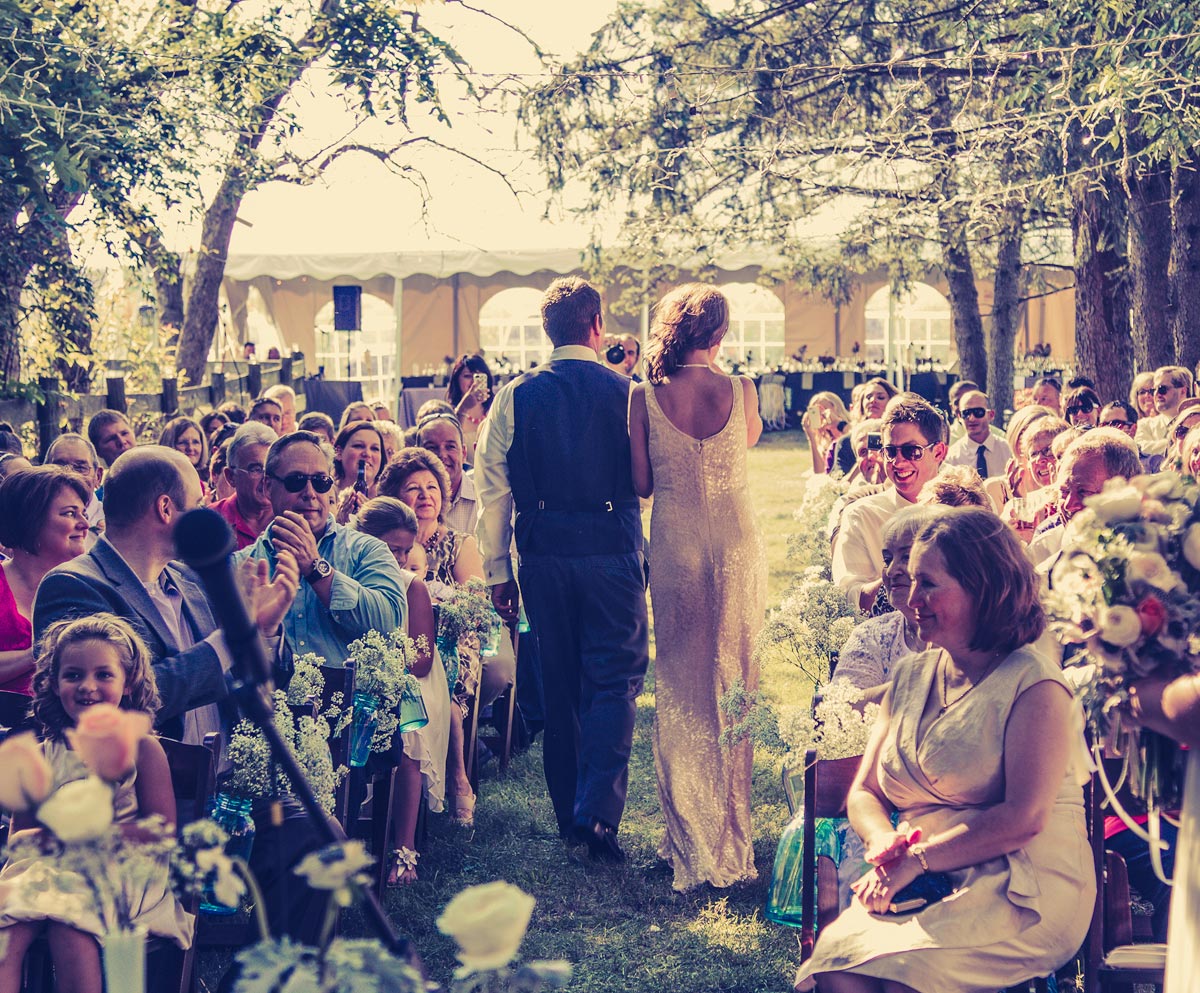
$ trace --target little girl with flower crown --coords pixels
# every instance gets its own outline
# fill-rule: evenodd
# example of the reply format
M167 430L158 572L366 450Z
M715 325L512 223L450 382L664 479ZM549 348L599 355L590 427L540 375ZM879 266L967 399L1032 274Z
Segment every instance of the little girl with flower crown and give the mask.
M28 734L0 745L22 769L16 794L37 811L19 810L12 817L10 844L42 835L44 852L57 851L51 835L64 842L98 836L111 820L104 803L111 797L111 817L129 841L143 840L135 820L157 815L173 825L176 813L168 762L160 742L147 731L159 701L148 650L128 623L108 613L52 624L40 644L33 682L33 712L42 732L40 745ZM115 905L102 905L87 880L48 855L15 858L0 871L0 932L9 942L0 962L0 993L20 991L24 955L36 936L47 934L58 988L83 993L100 993L103 987L98 939L117 926ZM191 942L195 919L183 909L171 891L164 861L136 873L111 864L106 873L107 886L118 887L131 926L173 939L185 949ZM4 802L18 807L7 788Z

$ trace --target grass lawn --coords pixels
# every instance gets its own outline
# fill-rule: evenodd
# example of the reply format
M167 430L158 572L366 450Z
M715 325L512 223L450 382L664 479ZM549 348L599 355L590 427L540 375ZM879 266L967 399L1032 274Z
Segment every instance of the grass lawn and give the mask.
M516 759L504 780L485 772L473 830L451 827L443 816L433 816L416 886L389 893L388 910L396 925L414 937L432 980L446 982L454 968L453 945L437 931L434 921L450 897L467 885L503 878L537 897L537 904L523 950L525 958L565 958L575 965L570 991L644 993L699 993L711 991L786 991L797 962L797 932L768 923L762 914L775 848L786 815L776 758L757 757L754 780L755 851L760 880L719 892L706 886L682 896L671 889L670 876L653 870L661 826L650 741L653 712L653 670L638 708L627 808L620 835L630 860L621 867L597 866L560 843L542 775L540 738L531 750ZM807 451L801 432L768 434L750 454L750 485L768 547L771 601L775 603L793 575L785 563L787 535L793 530L792 511L798 504ZM763 687L780 699L808 691L792 673L764 671Z

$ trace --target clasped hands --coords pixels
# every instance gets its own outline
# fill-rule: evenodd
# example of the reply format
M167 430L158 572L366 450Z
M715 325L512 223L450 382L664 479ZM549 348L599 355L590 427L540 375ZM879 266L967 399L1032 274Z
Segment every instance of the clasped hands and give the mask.
M275 571L272 577L269 563L264 559L246 559L238 566L238 579L248 613L264 637L275 636L298 591L302 566L291 545L281 540L277 530L273 535L276 551ZM300 523L310 537L313 554L307 563L310 570L315 557L315 542L301 517Z
M907 822L902 822L895 830L871 837L864 859L875 867L853 883L850 888L869 912L878 914L887 913L896 895L922 874L923 870L917 859L909 855L909 848L919 837L919 832L914 831Z

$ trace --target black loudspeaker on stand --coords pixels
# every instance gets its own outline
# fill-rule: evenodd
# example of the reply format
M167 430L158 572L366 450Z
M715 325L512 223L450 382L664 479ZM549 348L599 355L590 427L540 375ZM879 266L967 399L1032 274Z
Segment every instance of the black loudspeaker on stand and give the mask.
M336 285L332 287L334 307L334 331L356 331L361 329L361 301L362 287L356 285L340 286Z
M205 507L188 512L180 519L174 534L181 559L199 575L226 640L231 658L232 693L242 715L257 725L263 732L275 761L283 770L318 835L327 844L341 842L318 803L292 752L284 744L271 718L271 668L265 645L248 613L237 582L232 557L236 544L231 528L219 514ZM407 960L423 973L420 960L407 938L395 933L371 887L362 892L365 916L384 945L396 956Z

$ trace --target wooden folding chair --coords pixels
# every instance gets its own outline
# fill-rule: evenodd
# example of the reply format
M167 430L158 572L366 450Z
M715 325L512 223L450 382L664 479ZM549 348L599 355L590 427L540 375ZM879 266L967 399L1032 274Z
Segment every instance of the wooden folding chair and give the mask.
M492 703L493 715L497 714L497 708L506 715L503 730L491 735L479 735L479 719L480 705L478 692L472 702L471 711L464 721L465 770L473 791L478 793L479 768L476 760L477 740L481 740L498 754L499 762L499 771L501 775L506 773L510 764L512 749L513 726L516 714L517 678L515 668L513 682ZM519 633L515 621L507 626L513 646L514 658L519 657Z
M804 813L801 885L801 962L810 958L818 931L833 921L840 912L837 867L830 858L817 855L815 827L817 817L832 818L845 816L847 796L861 760L861 756L840 759L818 760L816 749L809 749L805 756L803 809ZM785 794L792 784L785 778Z
M1086 790L1090 838L1097 883L1097 896L1085 948L1085 988L1090 992L1112 990L1122 993L1133 993L1134 985L1152 985L1159 991L1163 987L1167 945L1159 943L1133 944L1133 928L1127 867L1119 854L1106 851L1104 833L1105 807L1103 786L1095 774Z

